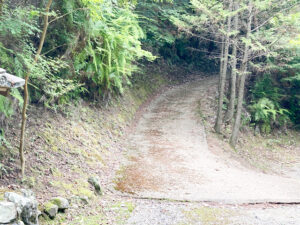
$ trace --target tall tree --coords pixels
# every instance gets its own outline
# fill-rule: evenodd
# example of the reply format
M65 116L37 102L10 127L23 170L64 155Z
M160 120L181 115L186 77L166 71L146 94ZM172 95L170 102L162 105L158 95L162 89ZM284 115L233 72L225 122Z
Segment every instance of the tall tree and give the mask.
M2 9L4 1L5 0L0 0L0 13L2 13Z
M240 72L240 80L238 94L237 106L237 110L236 114L233 128L232 133L230 140L230 144L234 146L236 145L238 137L238 133L240 128L241 117L243 100L244 96L245 82L247 74L247 70L250 51L250 45L248 41L250 37L251 31L252 20L253 16L252 11L253 11L253 7L252 3L249 3L248 11L249 13L249 17L247 23L247 27L246 40L244 46L244 54Z
M228 109L226 113L225 120L231 123L234 114L236 97L236 86L237 66L237 54L238 36L238 32L239 14L237 13L239 9L239 4L240 3L236 2L234 4L234 10L236 13L234 17L234 27L233 27L235 34L233 40L231 60L231 74L230 93L230 97Z
M220 134L221 130L222 123L223 117L223 104L225 85L227 72L228 64L228 59L230 43L231 22L232 18L231 13L233 4L233 0L229 0L229 6L228 8L229 14L227 18L227 31L225 35L224 52L222 56L221 54L221 60L220 65L224 67L220 70L219 85L219 91L218 104L217 117L215 125L215 131ZM222 47L222 52L223 50L223 45Z

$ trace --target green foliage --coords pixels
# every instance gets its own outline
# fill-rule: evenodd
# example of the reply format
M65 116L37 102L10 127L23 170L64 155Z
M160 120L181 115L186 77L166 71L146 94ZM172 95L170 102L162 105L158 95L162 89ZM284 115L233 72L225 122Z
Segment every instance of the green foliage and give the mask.
M2 9L0 24L0 28L2 37L7 35L8 36L13 39L8 40L6 41L13 42L24 42L24 39L30 38L31 35L35 35L35 33L40 31L37 24L37 20L39 12L33 6L19 7L15 9L9 9L6 4Z
M5 146L4 148L11 148L11 147L10 143L6 140L5 136L4 129L0 129L0 151L1 149L0 154L0 160L1 158L1 161L4 156L5 155L3 147L1 146ZM0 170L6 169L5 168L5 167L1 165L1 162L0 165ZM1 171L0 173L1 175Z
M289 111L285 109L277 107L275 105L273 101L267 98L262 98L258 100L258 102L254 104L249 107L252 113L254 122L259 125L262 132L265 133L270 133L274 125L283 125L287 124Z
M251 90L252 95L251 97L252 101L257 103L260 99L265 98L269 99L274 105L276 110L283 108L289 110L288 116L293 123L294 123L296 127L300 125L300 75L299 77L300 69L300 57L297 55L289 58L289 54L286 54L286 58L283 60L276 60L272 59L269 63L270 67L270 73L266 74L260 79L256 80L254 87ZM281 54L285 54L284 52Z
M5 97L0 95L0 112L4 114L6 116L4 117L9 117L13 115L13 113L12 102Z
M290 13L286 15L281 13L275 15L270 22L269 26L265 26L261 31L252 36L252 48L256 51L266 51L268 48L267 60L254 62L255 68L261 71L267 71L261 79L257 79L254 86L251 91L252 93L252 101L258 104L261 99L266 98L270 100L274 106L274 108L279 116L279 118L284 118L285 121L287 116L294 123L296 127L300 125L300 79L299 75L300 71L300 57L299 42L300 36L295 34L299 33L299 23L300 13ZM268 44L262 44L264 40L268 40ZM281 109L286 109L290 113L286 114L286 111L282 111ZM290 4L294 4L292 0Z
M265 74L261 79L256 82L253 89L252 90L253 98L257 100L258 99L267 98L274 102L278 103L283 96L284 96L282 90L276 86L276 84L272 78L271 74Z
M30 101L34 103L41 103L45 106L55 110L81 97L97 98L122 93L125 85L130 84L132 73L138 70L137 61L143 58L151 61L155 58L150 52L161 56L171 63L179 63L183 62L206 71L211 71L216 68L216 56L214 50L219 49L218 44L210 40L214 38L211 27L218 28L218 35L226 34L226 27L223 23L227 17L239 13L241 21L247 19L247 3L242 1L238 12L229 12L222 1L194 0L156 1L144 0L138 1L122 0L118 1L88 0L65 0L53 2L49 15L50 22L43 51L37 64L33 63L43 24L44 8L37 8L26 2L20 3L16 6L12 7L8 1L3 5L0 17L0 59L1 67L20 77L24 77L26 73L30 71ZM266 53L267 58L258 63L253 60L251 65L257 68L268 68L268 75L258 80L252 89L252 101L255 109L262 112L268 107L272 108L269 103L264 105L262 99L270 99L278 116L281 108L291 111L289 115L292 121L299 124L299 58L295 57L291 58L287 52L294 51L299 48L299 36L295 37L296 26L299 22L299 13L277 13L257 32L252 32L250 39L243 38L244 28L238 31L234 31L227 35L240 34L240 43L247 43L251 48L253 55L258 52ZM12 115L15 107L13 101L22 105L21 90L13 90L12 95L17 101L0 97L0 112L7 117ZM273 4L269 0L261 2L254 1L255 7L259 10L268 10L270 6L274 12L284 6L290 6L286 2L281 5ZM273 114L270 110L267 117L273 119ZM148 52L142 48L142 43L144 45ZM263 20L265 15L258 18ZM278 39L279 34L284 37ZM267 61L274 66L267 65Z
M27 72L30 74L30 84L31 102L43 102L48 107L55 108L58 103L62 104L66 103L70 92L74 91L80 88L80 85L75 81L69 79L59 80L58 76L61 70L67 67L66 63L58 58L48 57L43 55L39 58L39 62L35 65L34 59L39 41L36 42L36 35L40 33L40 27L38 23L40 15L44 15L40 11L32 6L20 7L12 9L5 6L0 18L0 30L1 34L0 41L0 46L1 50L0 57L1 66L11 73L23 78ZM4 113L6 117L12 115L13 111L12 103L9 99L1 100L1 105L0 112ZM21 106L23 101L19 90L12 90L12 96L16 98ZM52 12L49 16L56 16L56 14Z
M4 6L2 9L2 13L0 16L0 34L1 32L0 41L0 61L1 67L5 68L9 72L13 73L21 77L23 76L24 65L20 62L27 57L20 50L26 46L26 41L34 32L38 32L39 30L36 26L36 22L33 15L30 13L33 9L32 7L18 8L12 10ZM7 118L12 116L14 112L14 107L13 103L12 98L7 98L0 95L0 113L4 115ZM19 91L15 89L12 89L11 95L15 98L20 106L23 102L23 101Z
M79 75L83 70L87 79L93 81L94 85L89 86L89 91L95 95L99 94L99 95L114 91L122 93L124 83L129 83L128 77L138 68L132 63L136 60L145 57L150 60L154 59L151 53L142 49L140 39L144 38L144 34L138 23L138 16L129 9L116 6L109 2L99 4L90 1L86 1L86 6L91 9L90 14L91 18L89 30L89 34L85 48L75 56L75 62L74 64L75 70Z
M295 123L296 127L299 127L300 123L300 57L298 56L297 56L287 64L287 68L286 72L277 73L279 74L281 78L280 82L281 86L280 87L284 90L286 94L286 98L284 99L283 100L282 104L286 106L290 111L291 113L290 117L293 122Z
M173 4L167 3L163 4L159 4L149 1L143 0L145 1L139 1L136 11L141 15L141 25L143 29L146 34L146 38L143 39L143 43L150 47L152 52L158 54L157 48L163 48L165 44L171 45L174 43L177 37L176 31L176 27L171 23L170 19L171 15L175 12L174 8L176 7L177 11L183 10L182 5L186 3L186 1L182 1L180 5L178 1L174 1Z
M196 23L195 18L196 18L194 9L191 6L190 1L186 0L175 0L170 3L162 3L158 4L151 1L143 0L138 3L136 11L141 15L142 22L141 25L147 36L143 41L143 42L147 49L163 58L170 64L182 64L190 68L197 69L208 72L211 72L215 70L215 60L209 56L210 52L215 48L215 44L204 41L191 33L193 32L185 32L189 22L192 20ZM197 30L197 35L199 35L201 31Z

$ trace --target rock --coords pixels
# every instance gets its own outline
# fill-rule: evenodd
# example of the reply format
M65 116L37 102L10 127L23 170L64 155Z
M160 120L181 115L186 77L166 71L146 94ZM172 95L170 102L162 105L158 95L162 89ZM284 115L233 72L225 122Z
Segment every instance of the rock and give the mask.
M50 202L47 202L44 206L44 210L47 215L52 219L55 218L55 217L58 212L58 206L49 201Z
M87 196L81 195L83 196L72 196L70 199L72 207L73 208L75 208L76 204L77 206L80 205L85 204L86 206L89 202L89 198Z
M93 186L95 189L96 194L101 195L102 195L102 192L101 188L100 181L99 177L91 177L87 179L89 180L88 181L92 186L93 184Z
M11 202L3 201L1 202L0 203L0 224L10 223L17 219L17 210L15 204Z
M260 134L260 130L259 126L255 126L254 134L255 136L259 136Z
M31 198L31 197L35 197L34 193L32 192L34 191L23 189L21 189L21 191L24 197Z
M81 196L79 197L82 202L87 205L89 201L88 197L86 196Z
M10 225L23 225L25 224L21 221L18 221L12 224Z
M26 190L22 190L22 195L12 192L7 192L3 195L8 201L14 203L16 206L18 213L19 214L22 221L27 225L38 225L38 204L36 200L32 191Z
M54 198L53 198L49 201L52 203L58 206L58 210L64 210L69 208L69 201L67 199L60 197L56 197Z

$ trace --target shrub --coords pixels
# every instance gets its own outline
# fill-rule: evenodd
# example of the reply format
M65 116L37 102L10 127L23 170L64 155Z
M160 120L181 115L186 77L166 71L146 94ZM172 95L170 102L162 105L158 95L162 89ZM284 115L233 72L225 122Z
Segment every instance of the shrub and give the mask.
M289 111L287 110L282 108L276 107L276 104L271 100L267 98L260 98L257 103L255 103L249 107L252 114L253 121L260 127L262 133L270 133L272 129L273 128L277 125L279 126L283 126L288 122L289 118L288 119Z

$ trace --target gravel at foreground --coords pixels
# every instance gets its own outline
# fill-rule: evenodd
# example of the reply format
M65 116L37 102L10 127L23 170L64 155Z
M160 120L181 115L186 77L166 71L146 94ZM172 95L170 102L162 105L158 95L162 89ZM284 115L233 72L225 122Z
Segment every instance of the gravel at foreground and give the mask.
M300 225L300 205L264 205L242 206L234 206L222 205L214 206L202 203L182 203L165 201L145 200L136 200L134 204L136 206L130 217L127 221L126 225L224 225L228 224L241 225Z
M129 199L135 207L123 224L130 225L222 225L230 224L239 225L300 225L300 205L282 204L264 204L264 202L292 203L296 202L300 203L300 182L298 177L281 176L277 174L266 174L244 166L239 162L223 153L223 146L217 141L207 139L204 121L200 121L197 113L197 106L201 100L209 97L214 98L218 80L213 76L170 88L151 102L136 125L135 131L128 136L128 155L129 162L124 167L121 178L117 185L119 191L127 193L134 193L136 199ZM172 199L173 201L162 201L153 199ZM204 204L209 201L216 204ZM219 202L228 203L223 205ZM258 204L248 204L253 202Z

